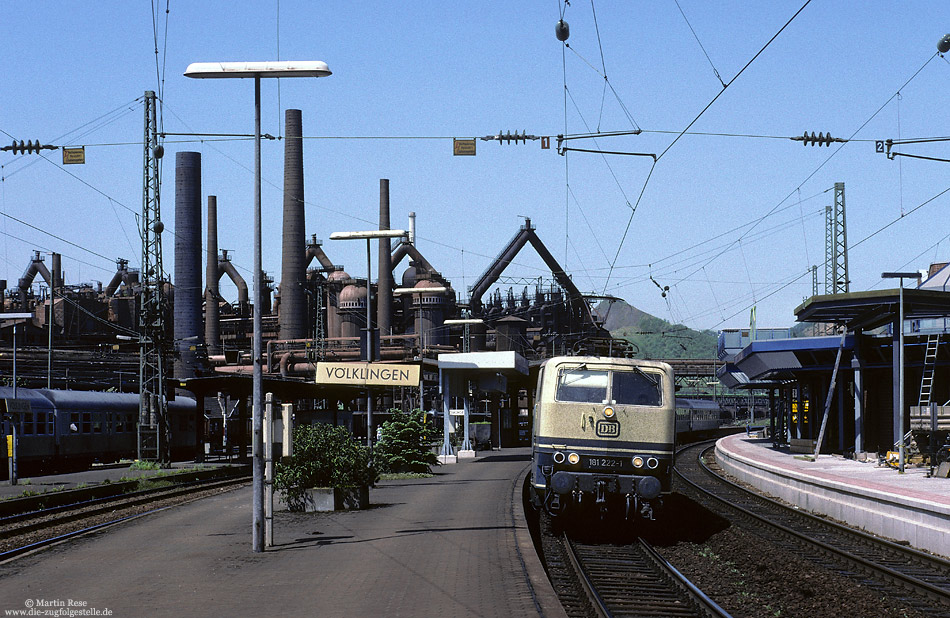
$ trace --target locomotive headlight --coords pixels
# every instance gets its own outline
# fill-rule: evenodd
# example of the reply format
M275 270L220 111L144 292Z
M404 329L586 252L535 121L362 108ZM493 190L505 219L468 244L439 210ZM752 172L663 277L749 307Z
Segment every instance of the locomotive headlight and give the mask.
M563 463L565 459L565 455L563 452L559 451L554 453L553 458L554 462L557 464L561 464Z
M644 462L643 458L639 456L637 456L633 458L633 463L635 467L640 468L643 466Z
M574 465L578 464L580 460L580 456L576 453L571 452L568 456L567 459L569 463L569 464Z
M614 417L615 415L615 411L613 407L611 406L606 406L603 411L604 417L609 419Z
M658 459L654 457L650 457L647 461L647 464L648 468L652 469L656 469L659 464L659 463Z

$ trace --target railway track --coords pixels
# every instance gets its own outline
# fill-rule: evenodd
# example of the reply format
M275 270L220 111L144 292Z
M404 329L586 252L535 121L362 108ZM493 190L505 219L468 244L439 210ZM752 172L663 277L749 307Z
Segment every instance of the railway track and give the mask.
M247 483L246 475L223 479L208 479L185 482L171 486L94 499L0 518L0 563L43 547L123 521L161 510L188 501L206 493L220 492Z
M552 582L568 615L574 617L689 617L728 617L729 615L690 582L642 539L632 544L614 545L580 543L564 534L560 536L547 535L544 540L545 559Z
M746 489L722 477L707 462L711 448L707 443L686 448L678 453L674 473L677 482L683 484L682 490L715 512L758 530L773 543L792 553L833 571L849 577L883 594L903 599L907 604L928 615L950 617L950 562L945 560L800 511Z

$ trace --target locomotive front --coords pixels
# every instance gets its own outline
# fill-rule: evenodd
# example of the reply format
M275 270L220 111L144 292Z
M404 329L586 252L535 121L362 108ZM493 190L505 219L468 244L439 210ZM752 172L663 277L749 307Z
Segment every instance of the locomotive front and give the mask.
M652 520L655 506L663 494L669 494L675 430L674 387L672 369L665 363L641 360L591 357L560 357L548 360L541 368L535 407L532 481L535 503L554 516L589 505L603 514L622 513L628 520L638 515Z

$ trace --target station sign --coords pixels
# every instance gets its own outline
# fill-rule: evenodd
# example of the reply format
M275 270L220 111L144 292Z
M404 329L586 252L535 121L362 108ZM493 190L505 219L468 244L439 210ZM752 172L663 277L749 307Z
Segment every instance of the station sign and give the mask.
M347 363L318 362L315 380L317 384L334 385L373 386L405 386L418 387L420 382L421 366L412 364L373 363L363 362Z
M84 146L77 148L62 148L63 164L85 164L85 155Z
M453 138L453 156L476 156L476 141L474 138L470 139L465 139Z
M8 398L3 400L4 402L4 411L8 414L22 415L31 411L31 405L28 400L14 399Z

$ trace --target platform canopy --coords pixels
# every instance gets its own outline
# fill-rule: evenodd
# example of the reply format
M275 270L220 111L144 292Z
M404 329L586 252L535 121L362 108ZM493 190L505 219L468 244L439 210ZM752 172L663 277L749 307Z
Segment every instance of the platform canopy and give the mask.
M833 367L837 351L840 345L841 336L830 336L754 341L735 356L735 367L752 383L756 383L757 387L769 387L768 380L794 380L796 371L807 370L829 370ZM853 335L846 337L844 348L850 350L854 346Z
M813 296L795 309L796 320L800 322L835 323L845 326L849 331L861 330L866 331L895 322L899 316L900 290L894 289L859 292L843 294ZM904 288L903 293L904 319L909 320L950 317L950 292L911 288Z
M500 352L475 352L454 354L450 353L443 353L438 355L438 367L442 370L459 370L496 372L508 375L528 375L528 364L526 359L516 352L512 351L504 351Z

